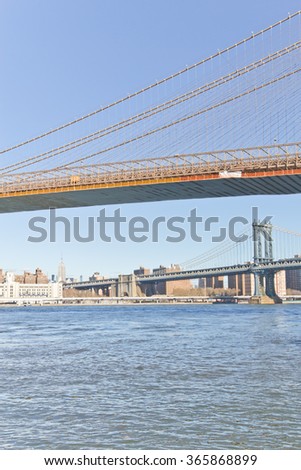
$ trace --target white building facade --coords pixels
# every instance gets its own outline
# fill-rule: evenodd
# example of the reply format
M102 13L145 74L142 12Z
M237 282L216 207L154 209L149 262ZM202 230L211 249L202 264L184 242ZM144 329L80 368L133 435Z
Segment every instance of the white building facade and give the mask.
M50 282L46 284L25 284L14 281L14 274L8 272L4 283L0 283L0 302L6 300L29 299L41 300L45 299L52 300L60 300L63 296L63 286L62 282Z

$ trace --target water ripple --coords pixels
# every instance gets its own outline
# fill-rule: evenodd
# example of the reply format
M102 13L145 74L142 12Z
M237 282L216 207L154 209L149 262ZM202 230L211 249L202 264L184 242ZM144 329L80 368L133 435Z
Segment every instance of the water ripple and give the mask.
M1 416L0 449L200 449L250 448L257 449L299 449L301 440L301 416L300 393L301 371L300 349L301 343L301 314L299 305L286 305L269 307L237 305L233 306L191 306L83 307L7 309L0 310L0 412Z

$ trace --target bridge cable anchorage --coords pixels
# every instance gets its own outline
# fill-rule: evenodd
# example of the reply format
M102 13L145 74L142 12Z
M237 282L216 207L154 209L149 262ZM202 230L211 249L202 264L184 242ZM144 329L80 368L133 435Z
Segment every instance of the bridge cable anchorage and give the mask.
M207 63L218 57L219 58L233 50L238 48L243 45L245 45L250 41L254 41L254 39L278 27L284 25L287 21L291 22L293 18L297 17L301 14L301 10L291 15L256 33L251 35L229 47L222 50L219 50L214 54L188 67L186 67L178 72L173 74L146 87L121 99L100 108L79 118L73 120L67 123L50 130L37 136L10 147L2 150L0 154L4 154L51 135L85 120L132 99L140 95L144 94L148 91L165 84L169 81L189 72L194 69L196 69L202 65Z
M6 174L52 158L96 140L100 139L110 134L142 121L193 98L203 93L207 92L232 80L267 64L293 51L301 48L301 40L290 46L267 56L242 68L202 86L190 91L175 98L122 121L81 138L51 150L26 159L20 162L1 168L2 174ZM110 150L111 149L104 149L103 152ZM208 111L215 109L211 107ZM126 145L128 141L123 144ZM86 158L90 158L88 155Z

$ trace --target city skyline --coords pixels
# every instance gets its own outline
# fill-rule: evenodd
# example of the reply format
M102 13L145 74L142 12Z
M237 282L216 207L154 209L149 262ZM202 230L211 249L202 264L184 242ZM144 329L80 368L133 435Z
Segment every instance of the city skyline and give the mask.
M192 291L195 287L202 290L194 295L208 295L209 292L215 293L229 292L229 295L242 296L252 296L254 291L255 281L254 276L251 272L246 274L234 274L218 276L213 275L206 278L202 277L184 280L159 281L155 289L153 284L146 285L139 295L143 294L148 296L157 295L192 295ZM22 274L10 271L0 268L0 284L13 281L22 284L32 285L62 282L67 284L75 282L102 281L107 278L95 270L86 280L81 275L79 279L73 277L66 274L66 267L61 257L58 267L57 275L53 274L50 276L46 275L40 267L36 268L34 272L27 270L23 270ZM275 273L275 290L280 297L290 294L294 294L301 293L301 269L285 271L281 270ZM147 267L141 266L138 268L134 269L132 273L122 273L123 276L134 274L134 276L169 273L180 271L181 267L177 265L166 266L160 265L158 266ZM295 255L295 259L301 256Z

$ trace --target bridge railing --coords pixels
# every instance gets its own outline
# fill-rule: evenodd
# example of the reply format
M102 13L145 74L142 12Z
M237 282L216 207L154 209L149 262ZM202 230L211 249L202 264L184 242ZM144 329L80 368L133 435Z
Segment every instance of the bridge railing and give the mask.
M169 179L197 175L214 175L220 177L232 176L227 172L239 172L246 173L254 171L266 171L285 170L301 168L301 143L291 143L241 149L227 150L154 158L72 167L62 167L44 171L35 172L0 174L0 191L2 195L36 190L48 192L50 190L66 189L71 190L81 186L106 185L114 183L122 183L134 181L159 180L163 178Z

